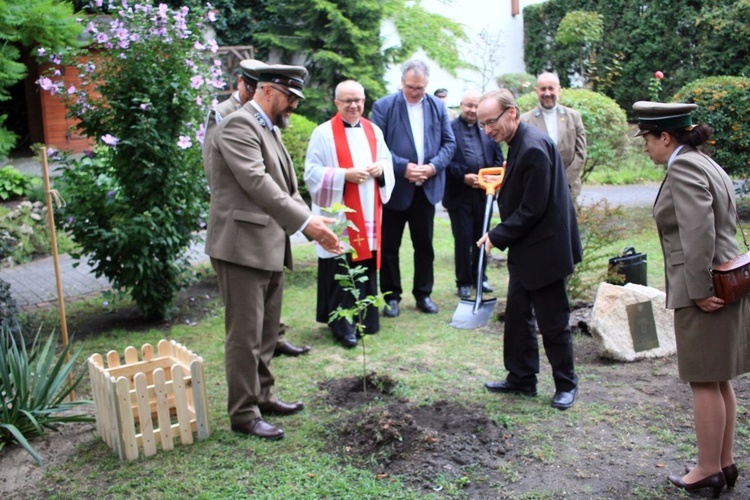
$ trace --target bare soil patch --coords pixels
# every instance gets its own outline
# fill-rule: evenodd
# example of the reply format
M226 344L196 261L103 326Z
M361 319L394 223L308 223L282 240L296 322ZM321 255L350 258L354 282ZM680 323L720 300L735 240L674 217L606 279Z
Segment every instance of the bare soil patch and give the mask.
M418 406L392 396L390 391L397 384L392 380L371 375L366 378L368 383L367 396L363 390L363 381L359 377L330 381L321 385L329 392L328 403L334 406L350 409L371 402L378 402L357 412L346 413L338 427L339 431L332 442L332 453L350 460L360 467L374 469L377 478L385 479L393 475L402 476L407 484L418 491L439 492L444 490L446 484L460 484L463 492L474 498L483 494L483 481L496 482L500 479L496 464L508 451L511 437L504 428L485 416L481 405L465 406L454 402L440 401L428 405Z

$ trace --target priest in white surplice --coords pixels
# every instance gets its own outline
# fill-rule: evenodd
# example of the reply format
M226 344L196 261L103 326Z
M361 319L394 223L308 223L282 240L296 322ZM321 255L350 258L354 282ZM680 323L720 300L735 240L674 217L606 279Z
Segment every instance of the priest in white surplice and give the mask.
M343 81L335 88L335 102L338 112L332 119L320 125L313 131L307 151L304 178L311 194L314 214L327 214L323 209L340 203L356 211L345 216L357 226L358 231L348 230L349 243L356 252L356 258L348 253L346 257L353 266L365 266L368 280L358 284L361 297L378 294L377 274L379 258L382 204L388 201L395 182L391 156L380 129L361 116L364 108L365 94L362 85L354 81ZM339 260L316 244L318 258L318 291L316 320L328 324L329 314L340 305L346 309L353 304L354 298L339 285L333 277L345 271ZM329 324L334 337L345 347L357 346L355 327L344 319L338 319ZM376 333L379 329L379 311L374 307L369 307L364 317L364 333Z

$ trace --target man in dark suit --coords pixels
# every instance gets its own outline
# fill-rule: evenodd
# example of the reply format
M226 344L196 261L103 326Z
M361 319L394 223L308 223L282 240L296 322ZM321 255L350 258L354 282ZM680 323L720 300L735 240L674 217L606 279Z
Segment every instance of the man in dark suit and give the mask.
M479 240L478 244L484 244L487 251L494 247L508 250L509 283L507 297L504 336L504 360L508 375L505 381L485 383L486 389L493 392L522 394L535 397L539 362L535 317L552 370L556 391L551 403L556 409L565 410L574 404L578 388L578 378L575 372L572 339L569 323L570 308L566 290L566 279L583 257L575 211L566 179L565 169L560 153L548 135L533 127L519 121L519 110L511 93L504 89L484 95L480 100L477 113L480 125L495 142L506 142L509 146L505 178L498 195L498 203L502 222Z
M429 77L429 69L423 61L411 60L406 62L402 70L402 90L378 100L373 105L371 119L383 132L387 144L392 154L395 182L390 201L383 206L381 290L386 295L387 305L383 316L394 317L399 315L399 304L402 294L399 258L399 250L405 226L408 222L414 252L414 278L412 292L419 310L425 313L438 313L438 308L430 297L434 282L434 250L432 246L435 206L442 198L445 184L445 171L455 151L455 141L444 102L425 92Z
M205 251L211 257L225 309L225 366L228 390L227 405L232 431L268 439L281 439L284 434L282 429L263 420L265 415L290 415L303 409L303 402L286 403L278 399L274 392L275 380L270 367L278 336L284 284L284 267L292 268L292 252L290 236L299 230L332 253L342 253L338 237L326 226L336 219L313 215L299 194L293 163L281 140L280 129L288 126L289 118L301 98L306 69L298 66L273 65L264 67L258 76L259 84L253 99L221 121L211 142L210 178L212 182L209 220Z
M448 210L454 239L454 250L456 282L459 298L470 298L472 284L476 286L478 279L479 249L475 243L487 231L488 227L483 227L486 202L486 194L479 184L477 174L479 169L492 166L502 166L503 156L500 146L477 127L477 106L482 93L476 90L468 90L460 103L461 115L451 122L457 145L456 151L446 173L446 184L443 199L443 206ZM483 291L489 293L493 291L482 269L482 283Z

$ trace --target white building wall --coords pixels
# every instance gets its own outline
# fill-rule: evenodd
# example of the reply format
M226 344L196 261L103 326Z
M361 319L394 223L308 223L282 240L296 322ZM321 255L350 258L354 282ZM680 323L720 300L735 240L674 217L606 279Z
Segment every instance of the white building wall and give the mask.
M494 79L498 76L509 73L519 73L525 71L523 51L523 10L526 6L542 2L546 0L520 0L521 14L512 17L510 0L422 0L422 5L426 10L440 14L463 25L469 41L460 45L462 61L472 62L477 56L477 45L473 42L479 38L479 33L484 29L493 34L499 34L502 55L498 59L493 78L485 90L497 89ZM458 70L456 77L440 67L420 50L413 57L425 60L430 68L430 78L427 91L431 93L438 88L446 88L448 92L448 106L458 106L464 92L471 88L482 90L482 77L477 71L465 69ZM385 77L388 92L394 92L400 88L401 72L400 66L394 66L387 70ZM385 47L397 45L399 41L393 24L387 21L381 29Z

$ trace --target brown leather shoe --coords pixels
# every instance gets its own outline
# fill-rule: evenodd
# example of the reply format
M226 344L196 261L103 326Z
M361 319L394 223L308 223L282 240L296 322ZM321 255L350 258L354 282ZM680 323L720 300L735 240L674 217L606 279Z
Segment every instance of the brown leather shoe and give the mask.
M274 352L274 356L285 355L295 357L306 354L310 352L311 348L310 346L297 347L292 344L288 342L283 342L285 343L278 344Z
M231 424L231 431L243 434L256 436L260 438L271 440L277 440L284 437L284 431L259 417L242 424Z
M291 415L304 409L304 404L300 401L289 404L279 400L275 401L277 402L259 405L259 409L265 414L278 415L282 416Z

